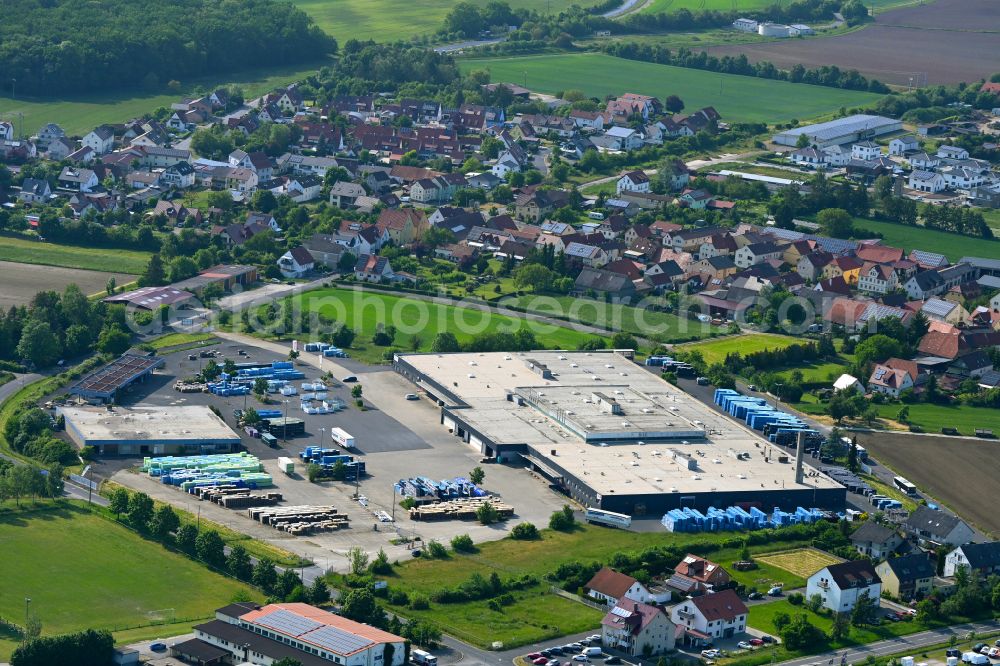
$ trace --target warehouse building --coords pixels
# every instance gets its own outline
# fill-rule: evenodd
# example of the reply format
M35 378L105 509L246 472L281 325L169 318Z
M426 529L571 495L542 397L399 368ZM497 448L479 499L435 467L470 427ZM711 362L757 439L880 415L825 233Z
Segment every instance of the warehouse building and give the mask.
M170 285L173 289L190 292L201 297L205 289L211 285L218 285L224 293L230 291L237 286L245 287L257 281L257 271L254 266L242 265L219 265L201 271L195 276Z
M334 664L345 666L404 666L408 657L405 639L384 631L302 603L271 604L261 607L246 603L233 603L216 611L216 619L194 627L195 638L171 647L171 655L206 664L205 659L220 659L209 663L255 664L265 666L283 659L292 659L305 666L327 666Z
M797 506L842 510L846 497L845 488L825 475L805 466L798 475L794 462L752 430L705 405L616 352L539 352L509 353L396 354L393 368L424 390L441 405L441 424L485 455L528 465L585 505L633 515L661 514L670 509L684 507L702 510L733 505L794 511Z
M875 115L856 114L827 122L787 130L773 136L773 142L779 145L795 147L801 135L806 135L811 145L819 149L873 139L878 136L902 130L902 121Z
M137 382L145 381L155 369L164 365L164 360L160 357L127 353L105 366L88 374L69 388L68 392L90 402L114 402L119 392Z
M150 311L165 306L176 305L194 299L194 294L168 286L154 286L141 288L131 291L104 297L103 302L114 304L121 304L132 308Z
M138 405L130 408L83 406L64 406L57 409L65 418L66 433L78 447L92 446L102 455L138 455L201 454L233 451L240 445L240 437L221 418L205 406L148 406Z

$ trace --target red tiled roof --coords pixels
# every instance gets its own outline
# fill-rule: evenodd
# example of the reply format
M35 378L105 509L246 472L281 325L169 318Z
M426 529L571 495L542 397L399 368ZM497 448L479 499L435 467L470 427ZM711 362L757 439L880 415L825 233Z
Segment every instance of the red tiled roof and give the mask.
M586 589L595 591L613 598L618 599L622 598L628 590L637 581L632 577L621 573L607 567L602 567L585 586Z
M727 589L722 591L693 598L692 602L709 622L718 620L733 621L737 616L747 614L748 610L744 603L732 589Z

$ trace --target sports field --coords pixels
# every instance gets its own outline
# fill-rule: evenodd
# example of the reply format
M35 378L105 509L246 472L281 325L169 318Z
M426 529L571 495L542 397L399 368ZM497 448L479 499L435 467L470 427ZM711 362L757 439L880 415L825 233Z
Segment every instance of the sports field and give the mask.
M542 93L553 94L563 90L580 89L590 96L601 97L631 92L652 95L662 98L672 93L681 97L689 110L713 105L727 122L740 121L776 123L794 118L805 119L830 113L842 107L851 107L871 103L880 96L874 94L690 69L629 60L593 53L558 55L545 55L511 58L469 59L459 61L463 71L489 69L492 81L511 81Z
M382 42L403 40L434 33L442 27L444 18L455 3L448 0L423 0L419 3L394 0L293 0L294 4L308 13L321 28L338 39L342 43L350 39L371 40ZM555 0L542 4L525 0L507 0L512 9L526 8L557 13L574 5L585 7L595 4L595 0ZM473 4L483 7L487 4L487 0L472 0Z
M302 65L263 69L222 78L182 81L182 89L176 92L162 90L146 92L135 88L124 91L55 99L23 98L11 99L9 85L0 86L0 116L18 126L22 113L24 136L30 136L47 122L59 123L69 135L81 135L104 123L120 123L152 112L160 106L168 107L196 89L207 90L223 85L235 85L241 87L249 100L273 88L299 80L316 71L323 63L310 66Z
M738 352L744 355L766 349L780 349L802 340L789 336L760 333L751 333L743 335L731 336L716 340L700 342L676 346L674 351L699 351L707 364L723 362L729 353Z
M368 362L381 362L383 353L390 348L377 346L370 342L380 326L395 326L397 330L394 347L409 350L416 350L429 351L437 334L446 331L454 333L459 342L465 342L482 333L515 332L523 327L533 333L540 344L548 348L575 349L583 342L597 336L565 327L550 325L473 309L412 299L371 291L330 288L311 291L293 297L293 305L305 311L318 312L334 321L343 323L357 332L357 337L351 348L351 355Z
M25 598L31 598L30 611L41 620L44 634L65 633L90 627L110 630L147 624L155 617L173 617L178 620L208 618L216 608L229 602L235 593L246 588L235 581L213 573L202 566L83 509L67 506L30 512L0 514L0 570L6 572L0 603L0 616L22 624L25 611ZM13 646L0 640L0 660L5 660Z
M988 240L920 227L914 227L886 222L855 218L854 222L856 230L874 231L882 234L884 244L905 249L907 251L918 249L945 254L952 262L964 256L974 256L994 258L1000 257L1000 240Z
M503 299L502 305L519 307L538 314L567 317L572 321L603 327L615 332L621 331L667 343L677 341L703 338L723 332L723 328L715 328L695 320L683 319L672 313L661 312L590 299L566 296L558 297L528 295Z
M772 554L757 556L754 560L783 569L801 578L806 579L824 567L833 564L840 563L842 559L820 550L812 548L793 549Z

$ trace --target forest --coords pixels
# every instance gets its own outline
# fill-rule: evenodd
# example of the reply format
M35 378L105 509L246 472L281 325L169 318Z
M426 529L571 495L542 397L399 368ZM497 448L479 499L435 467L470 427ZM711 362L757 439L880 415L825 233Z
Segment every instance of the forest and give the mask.
M319 29L306 14L289 3L269 0L158 0L154 3L135 0L7 0L4 4L4 19L0 23L0 79L4 93L49 97L66 94L142 88L152 90L182 85L186 79L222 74L258 67L317 61L336 50L337 42Z

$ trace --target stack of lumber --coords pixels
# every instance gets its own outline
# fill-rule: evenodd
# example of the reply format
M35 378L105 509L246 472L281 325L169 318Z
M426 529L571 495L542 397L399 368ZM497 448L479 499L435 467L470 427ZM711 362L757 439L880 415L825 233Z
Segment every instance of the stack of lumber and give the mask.
M312 506L301 505L297 506L260 508L248 508L248 516L254 520L294 535L306 534L319 531L337 530L349 527L349 520L347 516L338 512L333 506Z
M514 514L514 508L494 497L467 497L447 501L425 504L411 508L409 514L411 519L427 521L461 519L475 519L477 509L484 504L489 503L495 508L502 519L506 519Z
M273 506L280 502L283 498L281 493L273 491L262 493L253 493L247 488L230 485L228 486L206 486L194 488L194 492L200 499L210 501L230 509L240 509L265 506Z

